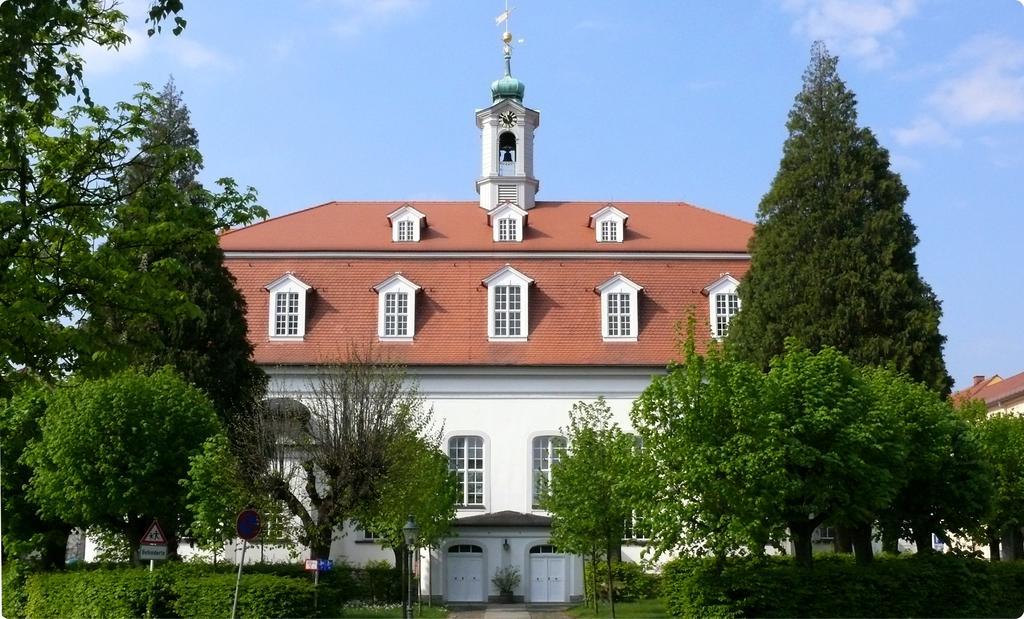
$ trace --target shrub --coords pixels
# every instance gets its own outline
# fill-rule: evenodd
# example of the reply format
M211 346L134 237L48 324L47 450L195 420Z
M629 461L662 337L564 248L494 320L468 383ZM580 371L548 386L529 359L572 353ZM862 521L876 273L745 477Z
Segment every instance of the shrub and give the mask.
M870 566L859 566L848 556L820 557L810 571L799 567L788 557L727 559L720 569L713 560L680 559L666 565L663 571L663 593L668 611L674 616L785 617L816 616L849 617L1019 617L1024 609L1024 563L992 563L973 558L929 553L896 557L881 557Z
M632 601L657 597L659 593L660 578L658 574L645 572L640 564L629 562L612 562L612 578L616 601ZM607 569L606 563L600 563L596 566L598 594L602 599L608 600ZM593 574L594 566L588 562L585 566L585 586L588 599L593 596Z
M27 600L26 583L29 574L28 565L22 561L12 559L2 561L2 607L0 613L4 617L21 617L26 615L25 605Z
M319 614L315 604L313 583L304 580L263 574L244 575L239 588L238 617L247 618L278 617L313 617ZM174 615L180 617L230 617L236 580L236 576L228 574L211 574L204 576L177 579L173 586L174 600L171 605Z
M159 573L141 569L103 569L99 570L76 570L67 572L39 573L29 576L26 585L26 599L24 614L30 617L59 617L129 619L150 615L157 616L168 616L172 613L167 605L169 599L167 579Z

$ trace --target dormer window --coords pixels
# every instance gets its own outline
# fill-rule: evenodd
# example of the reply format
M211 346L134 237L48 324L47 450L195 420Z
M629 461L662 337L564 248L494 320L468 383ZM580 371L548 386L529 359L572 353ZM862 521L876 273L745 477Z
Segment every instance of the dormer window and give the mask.
M611 219L600 222L600 242L617 242L621 240L619 233L619 222Z
M638 335L638 293L644 289L627 278L620 273L616 273L612 278L598 286L595 290L601 297L601 314L602 336L604 341L615 341L636 342Z
M502 242L507 241L517 241L519 238L518 222L516 218L512 217L504 217L498 220L498 241Z
M426 226L426 216L407 203L400 208L394 211L387 216L392 229L392 242L418 242L420 238L421 229Z
M722 339L728 335L729 325L733 316L738 312L741 306L737 291L739 282L729 274L726 273L703 289L709 300L709 316L712 336L717 339Z
M395 274L373 288L378 294L378 335L381 341L413 341L415 325L415 295L421 288L398 273Z
M264 287L269 293L269 337L273 340L303 340L305 333L306 303L307 294L311 287L297 278L290 272Z
M609 203L603 208L590 216L590 226L595 229L596 241L602 243L622 242L628 215L618 209Z
M527 215L526 211L511 203L503 203L495 207L489 214L489 220L493 230L492 236L495 242L521 242L523 238L523 231L526 223Z
M482 281L488 289L488 336L490 341L528 341L529 301L528 287L534 281L507 264L504 268Z

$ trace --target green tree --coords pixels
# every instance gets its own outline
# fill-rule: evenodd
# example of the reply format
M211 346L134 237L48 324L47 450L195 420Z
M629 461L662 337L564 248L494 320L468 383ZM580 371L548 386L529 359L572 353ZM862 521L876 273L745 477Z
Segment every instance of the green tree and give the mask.
M137 104L122 104L113 111L92 104L83 81L83 60L76 50L87 43L115 49L129 40L124 32L125 14L98 0L10 0L0 4L0 360L0 395L11 394L13 383L34 372L49 379L61 374L61 363L73 358L81 343L74 319L83 311L80 300L123 274L104 270L92 260L92 244L104 235L113 208L125 199L118 178L131 159L129 146L140 138L144 122ZM181 11L181 0L157 0L150 5L149 22L155 31L165 19ZM61 112L62 101L77 96L87 104ZM175 34L184 26L183 18L175 16ZM164 306L177 307L164 299Z
M765 375L753 364L727 359L713 346L705 357L696 353L694 332L695 320L690 319L682 364L671 364L665 376L657 376L635 402L630 416L644 447L640 465L634 472L638 508L652 539L650 547L656 556L680 550L695 555L710 554L724 561L725 555L744 547L760 553L771 540L784 537L784 527L778 514L775 491L782 485L783 449L773 432L775 418L765 411Z
M857 126L856 99L837 73L837 61L819 41L812 47L811 60L787 123L788 135L778 173L759 205L754 235L750 243L751 266L738 290L743 307L730 327L728 347L741 357L767 368L772 358L783 353L785 338L793 337L813 351L832 345L860 365L890 366L946 395L952 384L941 355L945 338L939 333L940 302L918 273L914 249L918 241L914 226L903 207L909 193L898 175L890 169L889 155L869 128Z
M28 498L25 491L32 477L32 469L19 459L29 443L38 439L41 433L39 422L45 413L50 392L47 387L25 383L11 399L0 400L0 443L3 455L3 465L0 469L0 492L3 498L2 509L3 526L2 541L5 562L17 558L22 559L37 557L44 568L63 567L64 563L67 539L72 527L58 518L39 516L37 505Z
M552 516L551 541L561 550L590 557L593 573L596 579L598 558L603 556L606 563L611 614L615 616L614 592L611 562L623 539L625 522L632 517L634 502L630 473L634 470L637 459L635 438L621 430L613 420L607 403L600 398L593 403L577 402L569 413L569 426L563 430L568 443L565 451L552 466L550 490L542 499L542 505ZM594 583L595 608L597 587Z
M991 493L990 472L984 460L980 444L967 421L953 409L952 404L922 384L886 369L866 369L864 374L876 407L881 409L895 431L905 456L894 470L900 481L900 488L893 501L879 513L884 550L896 551L898 539L913 539L919 553L931 551L931 535L966 537L975 529L978 521L987 510Z
M334 534L347 520L373 513L388 485L389 475L399 474L392 467L403 466L401 446L438 445L441 433L433 427L432 409L427 408L403 365L377 358L352 346L345 361L317 365L302 402L284 398L271 398L260 411L237 424L244 474L255 489L284 504L301 525L300 542L308 546L314 558L328 557Z
M876 406L862 376L850 360L831 346L813 354L793 340L788 340L786 353L773 361L766 381L765 412L774 419L770 444L782 448L781 484L773 488L778 494L782 518L789 530L798 563L809 567L812 561L811 533L823 522L830 521L860 529L870 526L878 512L892 501L899 487L898 469L906 459L906 453L886 409ZM858 561L871 561L870 546L858 545Z
M1024 416L1002 413L981 420L976 429L986 462L991 466L993 493L989 512L981 519L982 529L980 537L989 542L993 558L1024 559ZM1000 537L1006 541L1005 554L999 546Z
M104 295L87 299L85 329L93 353L83 365L93 374L128 365L152 369L171 364L187 380L207 392L225 423L252 412L263 395L266 376L251 359L252 347L247 339L244 301L230 272L225 268L216 230L244 224L268 213L256 204L253 188L240 193L231 179L219 179L220 193L208 192L196 178L203 166L196 132L190 122L189 111L171 80L158 96L148 97L140 152L124 171L123 182L131 197L115 211L106 240L94 257L109 270L132 274L109 283ZM180 300L188 311L169 312L135 293L146 284L154 286L163 294Z
M199 453L205 440L222 430L211 403L202 392L184 382L171 368L165 368L148 375L128 370L105 379L76 381L56 389L48 401L39 439L29 443L22 460L34 471L28 490L30 499L40 506L42 514L81 528L94 527L120 533L134 549L153 518L159 519L167 536L170 556L175 554L180 525L185 511L185 492L180 483L188 474L189 456Z
M245 484L240 465L231 448L227 436L220 433L205 439L200 452L190 456L187 478L180 480L186 494L186 504L190 519L187 528L190 537L194 539L201 548L212 551L216 560L216 554L226 542L236 537L236 518L239 512L254 505L255 499Z
M653 497L645 502L647 522L653 529L657 550L685 549L715 554L722 561L727 553L746 550L760 553L767 544L779 546L786 537L792 541L797 562L806 567L812 565L812 531L826 521L861 527L870 525L878 511L892 500L898 489L897 471L904 459L903 449L885 409L876 407L855 365L831 346L814 354L790 339L785 354L774 359L767 374L744 362L724 358L713 349L705 359L695 354L692 334L686 346L685 366L670 366L667 376L655 378L634 406L633 419L646 448L639 487L650 486ZM870 552L860 551L860 560L870 560Z

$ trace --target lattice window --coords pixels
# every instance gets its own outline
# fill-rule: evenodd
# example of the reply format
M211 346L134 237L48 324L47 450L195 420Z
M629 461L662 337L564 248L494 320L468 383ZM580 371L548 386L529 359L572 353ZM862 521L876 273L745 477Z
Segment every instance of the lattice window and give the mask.
M280 292L275 294L275 322L274 335L281 336L295 336L299 335L299 294L296 292Z
M618 222L614 220L603 220L600 225L600 242L619 242L619 237L618 233L619 227Z
M607 296L607 315L608 337L628 336L632 335L631 324L631 295L628 293L609 293Z
M542 499L550 490L551 473L553 465L558 462L566 447L566 439L560 436L541 436L533 439L532 446L533 496L533 508L540 508Z
M411 242L416 240L414 232L415 230L416 222L409 220L402 220L397 223L398 227L397 240L400 242Z
M738 294L734 293L720 293L715 295L715 336L720 338L727 336L729 324L732 317L739 311L739 301Z
M494 290L494 337L517 337L522 335L521 286L496 286Z
M408 298L408 293L402 292L385 293L384 304L384 336L399 337L408 336L408 315L409 311Z
M459 496L458 503L463 506L484 506L484 451L483 438L476 436L458 436L450 438L448 446L449 469L455 472L459 488Z

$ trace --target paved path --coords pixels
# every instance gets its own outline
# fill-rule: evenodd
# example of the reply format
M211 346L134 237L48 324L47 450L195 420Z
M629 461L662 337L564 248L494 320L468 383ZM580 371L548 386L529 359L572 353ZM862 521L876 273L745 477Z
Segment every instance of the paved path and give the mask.
M449 619L568 619L568 615L559 610L549 609L528 608L522 604L503 604L501 605L491 605L484 609L464 610L455 611L449 614Z

